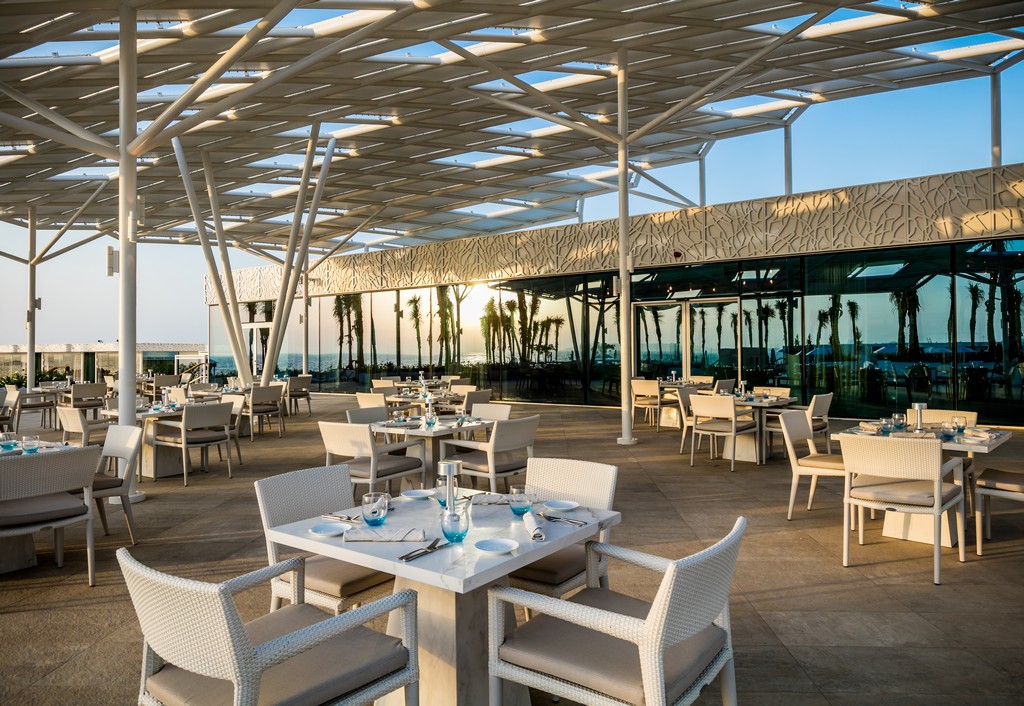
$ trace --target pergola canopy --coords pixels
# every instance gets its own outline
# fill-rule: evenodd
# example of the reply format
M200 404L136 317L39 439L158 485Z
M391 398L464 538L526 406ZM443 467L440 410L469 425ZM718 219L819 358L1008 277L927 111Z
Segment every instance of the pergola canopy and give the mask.
M678 208L694 201L649 173L661 167L700 160L717 139L782 128L815 103L997 73L1024 57L1024 2L776 2L765 0L553 0L468 2L456 0L201 0L169 2L135 0L138 68L138 135L127 136L138 162L139 241L197 242L196 225L170 140L179 137L199 192L212 173L227 243L263 255L287 246L302 183L317 183L330 138L335 144L310 239L310 254L405 246L438 240L512 231L574 217L586 196L616 191L616 74L621 60L628 62L629 158L635 188ZM0 64L0 210L5 221L26 227L28 206L34 207L36 228L117 236L118 210L118 179L119 109L119 3L109 0L0 2L3 50ZM316 161L306 163L310 131L317 130Z

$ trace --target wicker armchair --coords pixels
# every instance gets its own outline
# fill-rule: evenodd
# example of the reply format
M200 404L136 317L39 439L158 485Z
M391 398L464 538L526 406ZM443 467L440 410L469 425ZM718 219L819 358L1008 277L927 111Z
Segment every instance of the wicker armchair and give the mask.
M369 425L327 422L320 421L319 426L326 452L326 466L342 462L347 464L352 484L368 484L368 492L374 492L378 481L384 480L389 493L391 480L405 476L419 476L419 487L425 487L426 475L424 440L420 439L386 444L377 444ZM406 455L394 455L390 452L412 449L416 447L420 457Z
M524 418L495 422L489 439L485 441L455 439L440 441L440 460L457 460L462 462L461 474L488 479L490 492L497 492L497 481L499 477L505 478L526 471L527 462L533 455L533 448L540 421L539 414Z
M616 466L587 461L551 458L529 458L525 482L540 502L559 499L572 500L585 507L610 511L614 501L618 470ZM558 598L586 584L586 559L583 544L574 544L511 573L510 586ZM602 587L607 587L606 566L602 565L599 578ZM605 530L598 537L601 542L609 542L610 530Z
M103 441L92 436L96 435L102 437L103 433L111 426L111 419L88 420L85 410L64 406L60 406L55 409L62 429L62 443L80 446L88 446L92 444L99 444ZM71 434L77 434L82 437L76 442L70 440Z
M136 544L134 520L129 495L134 486L134 481L140 453L143 431L141 427L122 425L113 425L108 429L102 452L93 482L93 496L105 535L109 535L105 498L119 497L132 544ZM104 472L104 466L111 462L124 462L123 473L115 464L113 477Z
M352 487L347 466L335 465L294 471L255 481L256 494L264 530L315 516L353 507ZM345 602L354 595L392 579L392 575L319 555L306 557L305 576L305 602L339 615L345 607ZM279 609L283 600L292 596L292 581L288 573L271 580L271 611ZM267 538L267 549L270 566L282 561L281 548Z
M288 414L298 413L299 403L301 399L307 402L308 415L312 416L310 388L312 383L312 375L301 375L288 378L284 394Z
M800 478L806 476L811 478L807 509L811 510L819 476L841 477L845 478L846 474L843 456L839 454L819 453L813 439L814 433L805 413L801 411L788 411L779 416L780 424L792 470L792 479L787 521L792 519ZM798 449L801 442L805 442L809 453L801 454Z
M274 384L266 386L253 386L247 397L247 401L242 414L250 419L250 441L254 442L255 430L257 422L262 436L264 420L276 415L278 419L278 426L279 438L283 437L284 425L284 403L283 398L284 386L279 384Z
M646 418L651 426L656 426L656 431L660 431L660 413L663 405L674 405L676 401L675 397L670 397L662 392L659 381L655 380L634 379L631 383L631 395L633 422L634 428L637 409L643 410Z
M181 449L185 487L188 483L188 474L191 469L190 449L197 448L201 449L202 469L207 470L209 463L209 447L214 446L224 446L227 459L228 478L232 477L230 453L230 433L232 404L228 402L211 404L191 404L184 407L181 421L160 419L156 424L157 432L153 441L154 446L167 446Z
M46 454L37 454L0 458L0 537L12 537L31 534L51 527L54 531L54 553L57 566L63 567L64 543L64 527L84 522L86 526L86 545L89 586L95 585L92 495L93 479L100 456L100 447L93 446L79 449L72 448ZM72 495L74 491L82 492L83 498Z
M991 513L990 500L994 497L1024 502L1024 473L1019 470L1008 470L992 468L987 468L977 474L972 485L974 490L976 533L976 552L978 556L982 556L983 517L984 519L984 539L991 539Z
M746 520L740 516L726 538L699 553L675 561L593 541L587 544L587 587L566 601L511 588L489 589L489 678L490 706L501 706L501 680L513 681L585 704L658 706L693 703L703 689L719 675L723 704L736 705L735 677L728 601L733 573ZM652 604L599 587L600 563L602 555L665 574ZM519 605L541 614L514 630L505 627L505 603Z
M693 465L698 435L713 437L710 446L712 458L714 458L718 437L732 438L732 448L731 471L735 470L736 449L737 437L742 434L757 434L757 423L752 419L753 409L738 409L733 396L691 395L690 400L694 422L691 444L691 468Z
M303 559L295 558L216 584L186 579L163 573L141 564L123 548L116 552L143 633L144 649L139 704L232 703L238 706L309 703L363 705L403 687L407 706L418 704L418 664L415 592L404 591L334 618L303 602ZM293 604L247 623L241 621L233 595L287 572L293 572ZM397 610L403 637L390 637L364 627L364 623Z
M955 458L943 464L940 439L888 438L844 434L840 442L847 473L844 497L843 567L849 566L850 509L858 507L859 545L864 543L864 508L878 510L931 515L934 521L933 582L940 585L941 520L944 512L956 507L959 560L965 562L964 535L964 499L962 459ZM952 473L954 482L944 481Z

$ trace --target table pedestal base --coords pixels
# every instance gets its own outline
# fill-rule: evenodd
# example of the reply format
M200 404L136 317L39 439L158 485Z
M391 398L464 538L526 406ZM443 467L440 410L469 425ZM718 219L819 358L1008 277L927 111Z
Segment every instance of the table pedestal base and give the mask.
M27 534L18 536L0 538L0 574L37 566L38 562L35 552L33 535Z
M434 706L479 706L488 703L487 604L487 586L462 594L398 577L395 581L395 592L410 588L418 592L418 627L420 679L419 684L420 704ZM507 706L530 706L529 689L521 685L504 682L503 703ZM379 706L401 706L404 702L403 691L399 690L375 702ZM393 613L388 625L388 635L401 635L400 626ZM506 626L515 627L514 615L509 605ZM493 585L508 585L506 579Z
M749 433L737 436L736 443L736 460L739 461L757 463L757 443L754 435ZM726 437L719 438L717 443L721 444L722 458L729 460L732 458L732 440ZM706 443L707 437L704 438Z
M934 544L934 522L932 515L916 514L910 514L892 511L885 511L882 536L930 544ZM956 522L956 510L951 508L943 514L941 526L941 547L953 547L957 545Z

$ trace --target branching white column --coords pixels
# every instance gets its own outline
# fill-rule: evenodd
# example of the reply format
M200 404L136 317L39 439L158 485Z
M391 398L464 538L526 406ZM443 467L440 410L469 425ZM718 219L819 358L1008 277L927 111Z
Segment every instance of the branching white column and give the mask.
M119 19L119 195L118 206L119 270L118 370L119 374L118 423L122 425L134 425L136 420L136 401L137 273L135 231L136 224L135 213L137 193L137 164L127 147L137 134L137 66L136 43L136 13L134 8L122 3Z
M1002 165L1002 140L1001 117L1002 112L1001 93L1001 72L997 71L990 76L991 129L991 166L997 167Z
M36 376L35 355L36 331L36 266L35 262L36 248L36 208L30 205L28 215L28 244L27 267L26 350L26 390L31 390L35 385Z
M620 293L619 297L620 317L620 359L621 435L617 440L618 444L627 445L636 444L637 440L632 433L631 379L632 375L632 322L630 256L629 221L628 109L628 92L627 51L623 47L618 53L617 88L618 134L618 183L619 265Z

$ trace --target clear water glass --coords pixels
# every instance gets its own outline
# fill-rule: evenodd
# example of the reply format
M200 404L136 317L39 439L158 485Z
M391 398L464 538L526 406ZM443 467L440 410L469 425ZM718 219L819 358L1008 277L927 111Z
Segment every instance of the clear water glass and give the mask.
M879 418L879 430L882 436L888 436L893 430L893 424L892 419L887 417Z
M513 514L520 517L524 515L531 510L533 502L533 495L528 487L522 484L513 484L509 486L509 491L507 498L509 502L509 506Z
M39 447L39 436L31 435L33 436L24 436L22 439L22 447L25 454L33 454L37 452Z
M948 442L953 440L957 432L957 428L954 422L950 421L942 422L941 433L942 441Z
M361 509L363 519L367 526L379 526L383 524L387 515L390 502L390 497L387 493L377 492L363 494Z
M962 434L966 429L967 424L967 420L965 416L961 416L957 415L952 417L951 421L956 428L957 433Z
M437 416L434 414L428 414L424 417L426 425L428 429L432 429L436 425L437 421Z
M13 450L17 445L17 438L14 432L3 432L0 436L0 448L6 451Z
M470 527L470 503L466 501L459 501L451 508L446 508L441 514L441 531L447 541L453 543L461 543L467 535Z
M901 413L892 414L893 431L901 431L905 430L906 426L906 415Z
M436 479L435 484L435 497L441 507L445 509L446 502L448 477L442 476ZM452 476L451 481L454 487L454 495L457 500L459 496L458 478Z

